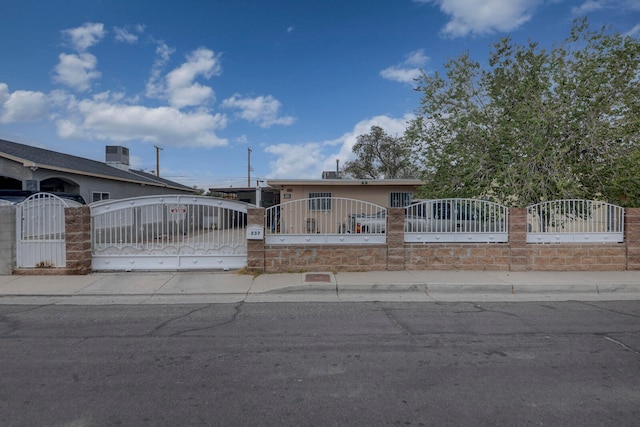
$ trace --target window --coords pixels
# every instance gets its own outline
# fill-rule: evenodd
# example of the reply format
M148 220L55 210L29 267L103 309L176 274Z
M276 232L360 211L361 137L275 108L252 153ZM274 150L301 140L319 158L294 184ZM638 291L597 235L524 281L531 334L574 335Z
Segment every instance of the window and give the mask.
M104 192L92 192L92 202L98 202L96 201L106 200L110 199L110 193Z
M408 206L411 202L413 198L413 192L390 192L390 198L389 207L404 207Z
M331 200L332 196L330 192L311 192L309 194L308 209L311 211L329 211L332 209Z

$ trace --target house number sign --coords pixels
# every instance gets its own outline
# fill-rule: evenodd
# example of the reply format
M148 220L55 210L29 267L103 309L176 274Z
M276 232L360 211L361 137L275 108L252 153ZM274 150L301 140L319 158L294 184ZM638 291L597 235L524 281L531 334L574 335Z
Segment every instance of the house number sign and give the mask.
M250 240L263 240L264 236L264 227L257 225L252 225L247 227L247 239Z

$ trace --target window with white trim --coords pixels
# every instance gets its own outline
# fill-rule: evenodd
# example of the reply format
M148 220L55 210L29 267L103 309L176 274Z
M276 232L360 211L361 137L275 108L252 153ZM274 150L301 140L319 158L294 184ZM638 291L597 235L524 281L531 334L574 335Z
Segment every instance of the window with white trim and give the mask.
M409 205L413 199L413 192L390 192L390 196L389 205L391 207L405 207Z
M309 194L308 207L309 211L330 211L332 208L331 200L332 194L331 192L310 192Z

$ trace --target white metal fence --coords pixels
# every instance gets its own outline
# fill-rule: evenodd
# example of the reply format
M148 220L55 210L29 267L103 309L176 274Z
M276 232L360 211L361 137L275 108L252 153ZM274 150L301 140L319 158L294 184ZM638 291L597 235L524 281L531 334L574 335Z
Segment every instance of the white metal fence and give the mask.
M444 199L415 201L405 208L405 242L476 242L495 243L508 241L508 209L501 205L484 200L455 198L453 199Z
M247 203L208 197L167 195L98 202L91 205L92 227L92 261L94 270L175 269L218 269L239 268L246 265L247 244L246 239Z
M568 199L551 201L529 206L527 210L527 220L528 226L527 243L598 242L624 242L624 208L604 202Z
M345 243L359 243L382 244L386 243L387 208L372 203L354 199L334 197L316 197L291 201L267 208L265 212L265 244Z
M54 195L46 193L37 193L16 205L16 263L18 268L45 267L66 267L65 217L64 207L79 206L79 204L68 200L64 200Z

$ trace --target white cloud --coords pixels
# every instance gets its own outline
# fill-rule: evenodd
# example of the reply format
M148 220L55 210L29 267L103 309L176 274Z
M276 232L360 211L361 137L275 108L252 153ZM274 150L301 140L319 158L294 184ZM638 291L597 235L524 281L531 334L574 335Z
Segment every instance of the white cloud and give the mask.
M202 85L194 81L198 76L202 76L208 79L214 75L220 75L222 70L219 59L219 56L209 49L201 48L191 53L187 57L187 61L179 67L170 72L166 77L167 88L166 88L169 99L172 106L178 108L201 105L214 97L213 89L207 86Z
M93 55L88 53L72 54L65 54L63 53L59 55L59 62L55 69L56 74L53 81L66 85L79 91L85 91L89 89L91 81L101 76L101 73L95 70L97 63L97 58Z
M578 6L572 8L572 14L580 16L605 9L615 10L619 12L640 10L640 2L637 0L587 0Z
M448 15L451 19L442 30L443 34L453 37L459 37L471 34L487 34L497 32L506 32L516 29L531 18L532 12L543 0L413 0L422 3L432 3L437 4L442 12Z
M583 3L579 6L572 8L572 14L577 15L582 15L587 14L591 12L599 10L604 8L607 2L602 0L590 0Z
M171 107L161 107L153 108L137 105L118 104L109 94L101 94L93 98L76 101L71 99L68 103L69 114L57 121L58 134L65 138L81 138L105 140L116 142L132 141L136 140L162 144L168 146L187 146L210 147L227 145L228 141L215 135L215 131L226 127L226 117L221 114L213 115L203 111L185 113ZM119 94L114 98L119 100Z
M82 52L98 43L105 35L104 26L102 23L86 23L80 27L64 30L63 33L69 37L73 46L77 51Z
M424 49L419 49L409 53L406 58L405 64L410 65L421 67L428 62L430 58L424 54Z
M279 112L282 105L279 101L270 95L266 96L260 96L253 98L243 97L235 93L232 97L227 99L222 102L222 107L241 110L237 115L243 119L256 124L263 128L267 128L273 125L290 125L295 122L295 118L291 116L287 116L279 117Z
M39 92L27 91L19 90L9 94L9 87L5 84L0 82L0 123L32 122L45 118L49 109L49 104L46 94Z
M369 133L373 125L379 126L392 136L402 136L409 120L413 117L410 113L400 118L394 118L386 116L378 116L358 122L353 129L336 139L322 142L311 142L300 144L278 144L265 147L265 152L277 157L269 163L271 171L267 178L276 179L320 179L323 171L336 169L336 160L340 161L341 168L348 161L353 159L352 147L357 141L358 136Z
M320 179L322 170L321 160L324 156L322 150L322 144L313 142L301 144L279 144L267 146L264 151L277 157L276 160L269 163L271 172L267 178L315 179Z
M391 66L381 71L380 74L384 79L406 83L411 83L420 76L420 68L404 68L397 66Z
M169 60L171 55L175 52L175 49L170 47L163 42L157 42L156 53L156 59L152 67L151 74L149 79L146 84L146 96L153 98L161 97L165 91L162 81L161 83L162 78L161 74L163 68Z
M131 32L126 28L114 27L115 40L121 42L132 44L138 43L139 36Z
M380 74L383 78L404 83L413 83L415 79L419 77L421 72L421 67L425 65L429 61L429 57L425 55L423 48L409 53L401 64L388 67L380 72Z
M634 37L638 35L640 35L640 24L636 24L632 29L625 33L625 35L632 37Z

